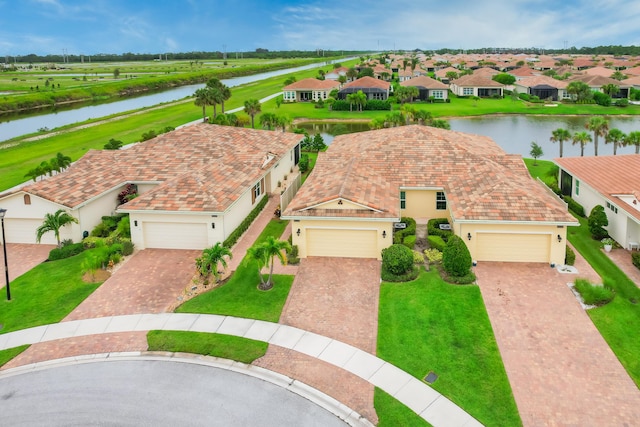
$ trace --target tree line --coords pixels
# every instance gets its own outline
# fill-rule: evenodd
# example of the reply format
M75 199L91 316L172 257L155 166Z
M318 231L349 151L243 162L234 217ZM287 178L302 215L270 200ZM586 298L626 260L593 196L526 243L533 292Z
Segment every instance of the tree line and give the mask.
M600 137L604 138L605 144L613 144L613 154L617 155L617 148L621 146L635 146L635 153L640 155L640 131L632 131L627 134L616 128L610 128L608 120L600 116L590 117L585 126L586 131L575 132L573 135L569 130L562 128L554 129L550 138L551 143L559 143L559 157L563 157L563 143L571 141L573 145L580 145L581 151L581 156L584 156L584 149L589 143L593 142L594 146L594 155L598 157L598 146ZM593 137L587 132L588 131L593 132Z

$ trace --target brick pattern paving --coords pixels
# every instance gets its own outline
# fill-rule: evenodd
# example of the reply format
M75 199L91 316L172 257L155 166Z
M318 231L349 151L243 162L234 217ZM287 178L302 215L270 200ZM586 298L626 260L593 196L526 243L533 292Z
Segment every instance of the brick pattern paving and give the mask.
M612 252L605 252L614 263L636 284L636 286L640 287L640 269L637 268L632 264L631 255L632 252L624 249L612 249Z
M581 270L583 259L577 265L579 274L564 274L544 264L498 263L479 263L476 269L479 284L524 426L637 426L640 419L640 392L595 327L566 284L576 277L592 276L593 272Z
M280 323L297 327L340 340L375 355L376 349L380 262L374 260L354 259L308 258L302 261L281 317ZM373 407L373 386L357 377L347 374L342 370L303 355L270 346L267 355L253 363L301 380L348 405L372 422L377 424L377 416Z
M47 259L50 251L56 247L55 245L35 244L29 244L7 243L7 257L10 282L11 281L43 262ZM0 244L0 272L2 275L0 281L0 286L5 287L4 255L1 253L4 248Z

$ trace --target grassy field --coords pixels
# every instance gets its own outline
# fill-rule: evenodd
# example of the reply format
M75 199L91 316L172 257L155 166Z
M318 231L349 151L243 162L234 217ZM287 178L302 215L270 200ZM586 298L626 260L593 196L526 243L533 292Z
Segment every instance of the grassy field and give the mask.
M377 355L404 370L417 378L422 380L431 370L439 376L432 387L463 408L486 426L514 426L522 425L479 288L475 286L464 286L447 284L441 279L436 271L423 272L415 281L400 284L382 283L380 291L379 322ZM400 420L385 420L385 425L406 425ZM376 403L388 404L388 399L376 395Z

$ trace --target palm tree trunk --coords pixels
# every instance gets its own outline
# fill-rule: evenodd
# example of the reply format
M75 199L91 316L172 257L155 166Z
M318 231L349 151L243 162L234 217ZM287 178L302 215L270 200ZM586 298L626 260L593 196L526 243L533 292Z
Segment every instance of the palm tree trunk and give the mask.
M559 157L562 158L563 156L563 142L561 139L559 142L559 146L560 150Z
M618 146L617 142L614 141L613 146L613 155L616 155L617 151L617 144Z
M585 156L584 155L584 144L582 144L581 147L581 157Z
M206 107L204 104L202 108L203 112L203 122L206 122Z
M598 156L598 136L596 133L594 136L594 155L597 156Z

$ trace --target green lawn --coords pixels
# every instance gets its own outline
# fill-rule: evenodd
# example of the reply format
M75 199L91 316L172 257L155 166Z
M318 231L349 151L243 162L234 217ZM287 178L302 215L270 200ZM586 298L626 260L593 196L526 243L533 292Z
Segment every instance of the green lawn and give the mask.
M218 314L257 319L273 322L277 322L279 318L293 281L294 277L287 275L274 275L275 284L273 289L265 292L257 289L259 278L257 266L253 261L247 265L241 264L231 277L227 283L188 301L177 308L176 312ZM261 242L268 236L280 237L287 225L287 221L277 220L272 220L255 242Z
M87 283L82 280L82 274L81 263L91 251L86 251L73 257L61 260L42 263L11 282L12 301L0 301L0 323L3 327L0 333L5 333L37 326L59 322L95 290L101 283Z
M29 347L29 345L24 345L22 346L16 347L4 350L0 350L0 366L2 366L17 356Z
M395 427L399 426L410 427L427 427L431 425L410 409L401 403L393 397L382 390L376 387L374 395L374 406L379 419L377 427Z
M229 335L204 333L181 331L150 331L147 336L150 351L184 352L224 358L233 360L248 364L265 354L268 346L266 342L257 341Z
M534 179L539 178L548 185L551 183L557 184L558 172L558 167L553 161L541 160L534 161L534 159L524 158L523 160L529 172Z
M433 385L435 389L463 408L486 426L514 426L522 425L479 288L475 286L450 285L444 282L435 271L421 273L416 281L400 284L382 283L380 291L379 326L377 355L404 370L417 378L422 379L432 370L439 377ZM400 420L385 420L386 425L404 425ZM376 402L386 400L377 395Z

